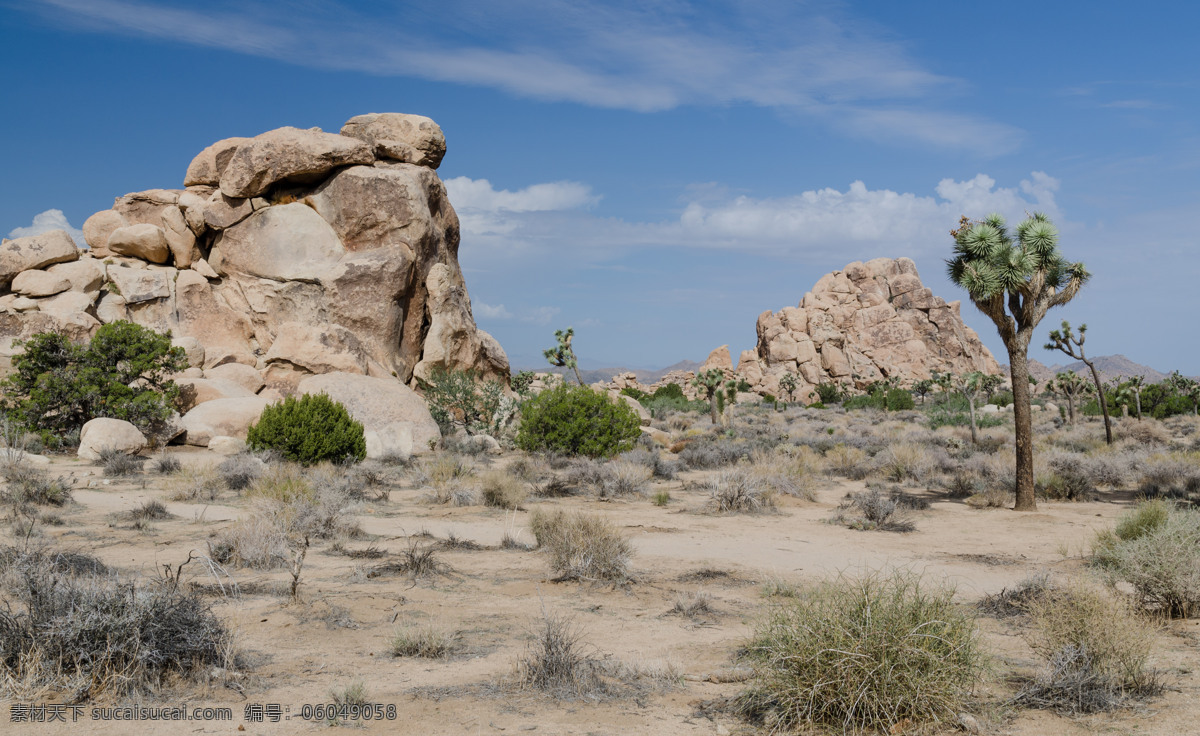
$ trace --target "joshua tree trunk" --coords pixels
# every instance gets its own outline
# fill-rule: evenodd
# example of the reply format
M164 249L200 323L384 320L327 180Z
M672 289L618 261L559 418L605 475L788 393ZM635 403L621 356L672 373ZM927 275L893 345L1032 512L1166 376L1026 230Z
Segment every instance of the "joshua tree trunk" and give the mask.
M1082 360L1090 369L1097 390L1099 403L1102 413L1105 425L1106 439L1106 444L1111 445L1113 440L1110 416L1108 410L1103 385L1093 362L1085 359Z
M1140 403L1140 390L1135 390L1134 394L1135 398L1137 420L1141 422L1142 416L1142 411Z
M1074 397L1070 394L1066 394L1068 405L1068 420L1072 427L1075 423L1075 412Z
M710 393L708 397L710 408L710 415L712 425L717 425L720 421L718 407L718 397L716 393Z
M973 445L978 445L978 435L975 405L975 393L971 393L966 397L968 398L970 418L971 440Z
M1030 394L1027 351L1032 329L1028 332L1019 331L1005 342L1010 364L1010 376L1014 399L1016 494L1015 511L1036 511L1036 499L1034 489L1034 467Z

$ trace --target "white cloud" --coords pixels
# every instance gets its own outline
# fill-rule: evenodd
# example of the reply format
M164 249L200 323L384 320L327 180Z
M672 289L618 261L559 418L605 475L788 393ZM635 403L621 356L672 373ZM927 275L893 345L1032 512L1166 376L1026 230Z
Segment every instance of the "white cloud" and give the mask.
M478 315L487 319L494 319L498 320L505 319L511 319L513 315L509 312L503 304L493 306L485 303L472 300L473 311Z
M547 325L561 312L561 308L544 306L530 309L525 311L521 317L521 321L539 325Z
M86 248L82 230L72 227L63 212L58 209L49 209L35 216L31 225L12 229L7 237L13 238L26 237L60 229L66 231L80 248Z
M451 201L457 210L478 210L490 212L527 212L564 210L590 206L599 201L600 197L593 194L589 186L576 182L564 181L536 184L516 191L496 190L487 179L473 179L461 176L444 181Z
M912 256L948 250L948 233L962 215L980 217L998 211L1015 224L1028 212L1041 211L1058 220L1062 218L1055 197L1060 182L1043 172L1034 172L1015 187L996 187L996 181L983 173L964 181L943 178L929 195L871 188L857 180L844 189L826 188L783 197L763 198L729 195L712 186L694 188L696 195L686 206L677 220L637 223L596 217L586 212L506 213L501 217L462 218L465 247L489 252L502 259L527 250L535 255L560 254L563 242L573 244L568 254L558 256L584 259L630 248L657 247L715 249L782 254L825 260L831 254L859 258L903 252Z
M423 11L401 4L391 11L383 4L361 5L328 1L296 4L282 15L275 4L254 0L177 7L136 0L45 0L27 6L53 23L172 40L270 58L306 66L492 87L525 97L639 111L661 111L685 105L721 106L747 104L784 110L820 119L835 129L868 138L914 141L927 145L996 154L1016 147L1022 133L1011 126L937 108L930 99L965 88L963 82L926 70L898 44L859 23L833 0L713 4L702 13L685 3L650 3L585 0L575 2L475 3L468 0L448 0L432 11Z

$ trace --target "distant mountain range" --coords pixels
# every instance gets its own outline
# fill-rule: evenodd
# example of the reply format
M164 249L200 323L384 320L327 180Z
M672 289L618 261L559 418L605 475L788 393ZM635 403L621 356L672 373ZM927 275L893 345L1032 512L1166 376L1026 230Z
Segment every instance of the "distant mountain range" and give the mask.
M586 384L609 381L615 376L622 373L631 372L635 374L639 382L643 384L651 384L659 380L666 374L673 371L691 371L699 367L701 363L688 360L683 360L661 369L633 369L622 367L612 367L585 369L581 368L579 373ZM512 371L531 370L538 372L543 372L564 374L573 378L573 373L568 369L547 365L544 361L540 364L528 364L532 361L522 361L518 358L513 361Z
M1158 383L1166 378L1168 374L1135 362L1122 354L1090 358L1095 364L1102 381L1106 382L1121 377L1128 378L1139 375L1144 376L1146 384ZM1057 373L1070 371L1082 374L1087 379L1091 379L1090 371L1081 360L1065 365L1056 364L1048 366L1035 359L1029 359L1029 374L1040 383L1053 378ZM1000 364L1006 374L1009 370L1008 364Z

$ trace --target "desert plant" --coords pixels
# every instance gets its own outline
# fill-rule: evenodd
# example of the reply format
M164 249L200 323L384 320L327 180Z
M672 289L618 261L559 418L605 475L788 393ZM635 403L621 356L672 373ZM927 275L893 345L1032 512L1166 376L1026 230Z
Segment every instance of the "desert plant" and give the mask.
M480 489L485 505L506 509L518 509L528 496L528 489L519 479L503 471L490 471L479 475Z
M450 436L459 426L471 434L484 433L497 434L512 416L516 408L516 402L505 396L504 384L497 380L482 381L473 370L448 370L440 366L434 368L427 379L418 379L431 414L444 435Z
M1049 390L1058 395L1062 396L1067 400L1068 422L1074 426L1075 422L1077 400L1088 392L1088 384L1074 371L1059 372L1048 385Z
M921 724L954 722L966 707L985 667L974 618L953 603L953 589L928 583L912 573L898 572L871 572L856 578L843 576L822 582L797 597L780 599L758 625L746 651L754 667L753 687L739 698L743 713L766 720L776 730L814 724L850 732L906 728Z
M176 501L211 501L216 499L225 488L222 479L212 467L202 466L188 466L169 477L166 482L167 487L170 492L170 499Z
M389 646L392 655L398 657L418 657L430 659L442 659L450 656L462 648L458 632L446 632L432 626L416 627L409 626L398 629L392 636Z
M1149 609L1171 616L1189 616L1200 607L1200 511L1177 507L1160 499L1144 503L1121 518L1113 531L1098 533L1093 548L1092 558L1109 584L1127 583L1133 588L1141 602Z
M366 454L363 426L352 418L344 406L323 394L309 394L299 398L287 397L283 402L270 405L264 409L258 421L248 429L247 444L256 451L273 450L280 452L287 459L307 465L327 460L341 461L347 459L362 460Z
M1042 599L1054 591L1048 573L1039 573L1024 579L1012 588L1004 587L999 593L985 595L977 605L978 609L997 618L1009 618L1028 614L1031 604Z
M565 330L559 330L555 331L556 347L544 350L544 356L552 366L570 368L574 373L580 387L585 385L578 371L577 360L572 345L574 333L573 327L569 327Z
M707 509L714 513L748 513L772 511L776 508L775 499L776 491L759 476L745 468L740 467L719 472L702 483L701 488L708 491Z
M639 416L622 401L616 401L585 386L570 386L564 385L547 390L528 400L521 407L521 421L516 440L517 447L530 452L546 451L568 455L584 455L590 457L608 457L632 449L635 440L642 435Z
M1078 361L1083 362L1091 371L1100 407L1104 418L1106 442L1110 446L1113 442L1112 425L1103 384L1093 361L1087 359L1083 345L1086 339L1087 324L1080 324L1078 334L1074 333L1069 322L1064 320L1061 325L1061 329L1051 331L1049 335L1050 342L1045 345L1046 350L1058 350Z
M101 450L96 464L101 465L105 476L110 477L122 477L132 475L142 471L142 459L136 456L130 455L121 450L105 448Z
M630 578L629 563L634 548L612 523L602 517L581 512L567 512L560 510L548 512L536 507L530 517L530 527L539 548L547 550L551 570L557 575L557 580L598 580L622 582Z
M779 388L784 391L789 401L793 401L793 395L798 385L798 381L796 375L790 372L786 372L779 378Z
M546 613L539 623L539 627L518 663L518 677L524 685L559 696L579 696L599 689L603 686L599 676L598 663L584 643L582 632L565 616Z
M696 372L691 385L704 392L705 399L709 402L710 416L712 424L718 424L723 396L720 391L725 379L723 370L717 368L713 368Z
M900 532L909 532L914 530L915 526L908 517L906 505L895 495L886 495L876 488L869 488L865 491L849 495L836 511L832 521L860 530L874 530Z
M242 491L250 487L264 472L265 464L252 454L243 452L231 456L222 461L217 467L216 471L228 489L235 491Z
M69 483L65 477L52 478L44 471L25 462L6 464L2 466L3 476L7 483L7 487L1 496L4 501L17 506L27 504L62 506L73 500Z
M614 498L646 494L652 475L652 470L643 464L622 460L612 460L601 466L597 481L593 486L594 492L601 498Z
M19 424L42 433L58 442L77 441L78 430L93 417L109 417L129 421L151 436L157 434L170 414L178 395L178 389L170 376L187 368L187 361L182 348L171 346L170 334L161 334L127 321L116 321L100 327L87 345L80 345L57 333L39 333L23 342L24 352L12 357L14 372L3 382L5 407Z
M1026 606L1031 621L1025 635L1031 646L1046 664L1044 671L1018 694L1016 701L1024 704L1052 708L1072 713L1108 710L1123 705L1129 696L1155 693L1161 689L1157 675L1147 664L1155 632L1136 613L1127 600L1076 582L1060 590L1032 598Z
M954 283L966 289L974 305L994 322L1008 354L1013 395L1016 456L1016 511L1036 511L1034 480L1034 455L1028 362L1028 347L1037 326L1050 308L1068 303L1090 277L1082 262L1068 263L1058 250L1058 232L1045 214L1037 213L1017 225L1017 243L1009 237L1003 217L994 214L977 223L963 217L958 228L951 233L955 241L954 256L948 263L948 275Z

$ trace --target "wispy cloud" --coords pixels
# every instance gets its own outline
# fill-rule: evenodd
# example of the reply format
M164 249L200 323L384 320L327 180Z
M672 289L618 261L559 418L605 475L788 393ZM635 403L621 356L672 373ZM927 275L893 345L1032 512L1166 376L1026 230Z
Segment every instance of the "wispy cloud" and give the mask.
M390 9L371 3L370 17L357 5L321 0L291 5L285 13L262 1L157 4L146 0L40 0L27 6L52 23L171 40L272 58L308 66L494 87L525 97L639 111L661 111L684 105L750 104L805 114L856 135L996 154L1013 149L1022 136L1013 126L937 109L934 98L961 90L963 82L929 71L909 57L902 46L864 28L832 2L719 3L699 12L689 4L550 0L483 4L452 0L426 10L406 4Z
M12 228L7 237L14 238L32 236L59 229L64 230L68 233L78 246L82 248L86 247L82 230L71 226L64 213L58 209L49 209L35 216L30 226Z
M495 305L489 305L480 301L472 300L472 307L475 314L481 318L498 320L511 319L513 316L506 308L503 304Z
M869 188L863 181L854 181L844 190L828 188L781 197L731 196L713 185L688 189L696 197L687 202L677 219L642 223L597 217L584 210L498 214L478 211L463 220L464 246L498 260L521 254L535 258L557 257L564 242L572 243L571 259L604 258L629 249L651 247L762 253L823 262L834 254L847 259L902 253L917 255L946 249L949 231L963 214L978 217L998 211L1014 222L1036 210L1061 219L1056 197L1059 181L1043 172L1034 172L1015 187L999 187L994 179L982 173L969 180L942 179L928 194Z

